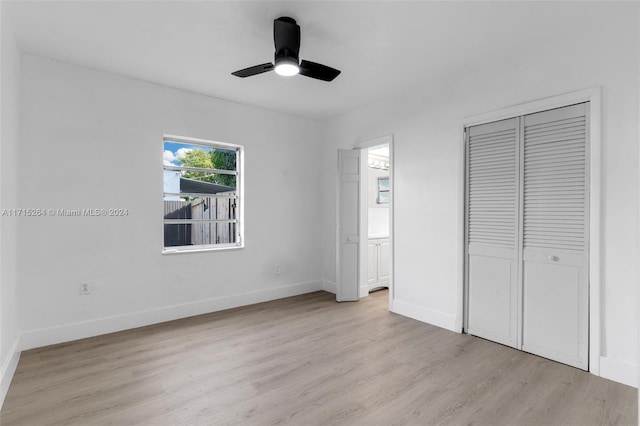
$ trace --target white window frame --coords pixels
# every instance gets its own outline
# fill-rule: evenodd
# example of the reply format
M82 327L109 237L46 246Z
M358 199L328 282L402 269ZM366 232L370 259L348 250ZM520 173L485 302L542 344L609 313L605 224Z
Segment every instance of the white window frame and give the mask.
M204 147L218 148L236 151L236 217L235 221L236 225L236 243L196 245L168 247L164 247L164 224L178 223L173 219L166 219L162 218L163 254L170 254L224 250L244 248L244 181L243 177L244 163L244 146L236 144L168 134L164 134L162 140L164 153L164 142L174 142L192 145L200 145ZM162 170L164 175L164 170L186 170L230 174L229 171L212 169L203 169L188 167L168 167L163 164ZM205 194L197 194L201 196L229 198L228 195ZM187 223L193 222L194 220L185 219L181 220L177 220ZM178 195L171 193L165 193L163 188L163 198L168 195ZM221 222L215 220L207 221L208 222Z

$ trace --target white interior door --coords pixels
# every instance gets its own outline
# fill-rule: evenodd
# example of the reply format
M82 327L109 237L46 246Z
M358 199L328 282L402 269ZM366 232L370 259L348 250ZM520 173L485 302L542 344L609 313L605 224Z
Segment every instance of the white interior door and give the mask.
M337 302L350 301L357 301L359 297L359 210L360 150L338 150L338 189L337 230L337 285L336 298Z
M523 261L524 265L523 350L553 359L586 370L588 366L588 229L587 144L587 108L585 103L524 116L524 218Z
M519 173L518 118L471 127L467 133L467 157L468 161L467 178L467 300L468 306L467 331L472 334L514 347L518 345L517 317L518 311L518 243L519 191L518 187Z

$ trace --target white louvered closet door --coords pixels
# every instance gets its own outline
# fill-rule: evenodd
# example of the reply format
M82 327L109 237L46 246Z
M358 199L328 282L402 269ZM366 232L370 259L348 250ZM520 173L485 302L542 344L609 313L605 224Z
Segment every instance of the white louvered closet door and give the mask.
M562 362L583 369L588 369L588 190L587 110L585 103L524 116L524 149L523 264L523 350Z
M588 157L588 104L580 104L467 128L467 203L466 263L467 303L466 331L471 334L492 340L583 369L588 369L588 226L589 222Z
M468 306L467 331L471 334L514 347L518 344L517 335L518 235L519 177L519 160L518 128L520 119L515 118L472 127L467 130L467 254L467 300Z

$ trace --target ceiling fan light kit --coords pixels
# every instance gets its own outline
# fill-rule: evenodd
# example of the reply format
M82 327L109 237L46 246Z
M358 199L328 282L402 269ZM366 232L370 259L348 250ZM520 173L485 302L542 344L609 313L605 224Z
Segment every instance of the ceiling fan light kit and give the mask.
M293 18L287 17L280 17L274 21L274 42L275 48L274 63L267 63L254 66L233 72L232 75L243 78L259 74L273 70L278 74L284 76L292 76L298 74L308 77L325 81L331 81L339 75L340 71L331 67L310 61L302 60L301 63L299 59L300 37L300 27Z
M276 58L275 63L275 72L282 76L292 76L298 74L300 70L299 65L296 61L291 58L279 58L281 59Z

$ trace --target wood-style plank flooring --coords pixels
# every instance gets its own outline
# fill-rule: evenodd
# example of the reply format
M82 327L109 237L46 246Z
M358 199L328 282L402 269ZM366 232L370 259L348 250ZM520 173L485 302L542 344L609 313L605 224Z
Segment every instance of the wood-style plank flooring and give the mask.
M330 425L632 425L637 425L637 390L567 366L468 335L457 334L388 312L386 290L354 303L336 303L332 294L319 292L23 352L0 416L1 425Z

